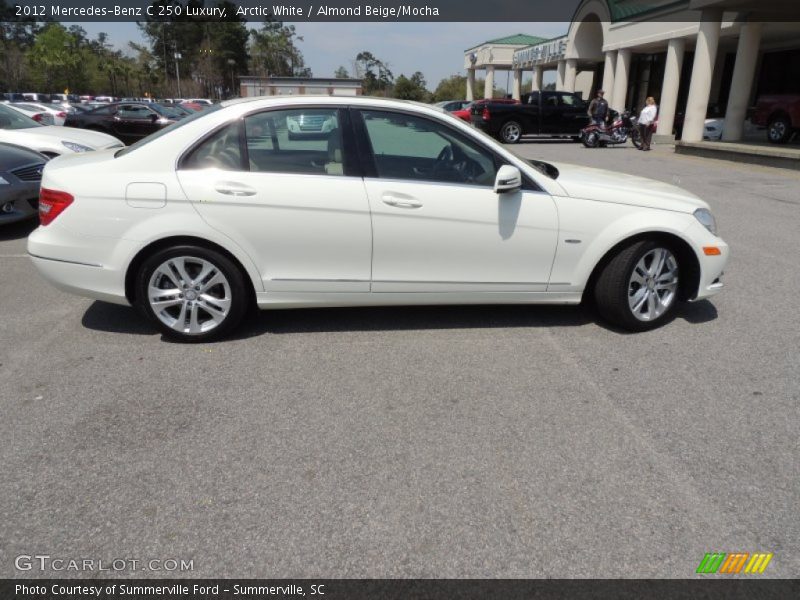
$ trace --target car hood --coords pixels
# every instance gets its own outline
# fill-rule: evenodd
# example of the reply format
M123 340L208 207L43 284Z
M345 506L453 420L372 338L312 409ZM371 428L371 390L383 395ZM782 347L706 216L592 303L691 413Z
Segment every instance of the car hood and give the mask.
M9 133L14 133L23 134L26 136L35 136L42 140L59 143L65 141L76 143L96 149L102 149L116 146L123 147L124 145L121 141L114 137L104 133L88 130L72 128L68 128L61 126L45 126L26 129L9 130Z
M578 198L681 212L692 213L699 208L708 208L708 204L693 194L677 186L642 177L564 163L550 163L560 171L556 181L569 196Z

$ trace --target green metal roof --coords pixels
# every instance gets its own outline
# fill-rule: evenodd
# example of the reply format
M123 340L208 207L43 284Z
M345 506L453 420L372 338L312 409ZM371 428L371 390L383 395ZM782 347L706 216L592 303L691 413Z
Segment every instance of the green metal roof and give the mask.
M612 21L625 21L638 16L664 8L682 4L689 4L684 0L606 0L611 16Z
M546 38L545 38L520 33L504 37L487 41L480 45L488 44L505 45L534 45L546 41Z

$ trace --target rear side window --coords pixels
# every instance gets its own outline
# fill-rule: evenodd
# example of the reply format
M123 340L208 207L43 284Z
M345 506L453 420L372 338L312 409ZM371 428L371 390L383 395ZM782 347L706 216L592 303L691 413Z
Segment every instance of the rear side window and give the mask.
M188 154L182 162L181 169L195 169L216 168L226 170L244 170L239 139L240 122L238 121L222 128L208 137Z
M244 118L246 144L250 171L257 172L310 174L339 176L344 174L344 154L342 148L342 133L338 109L318 108L304 108L289 110L273 110L254 114Z

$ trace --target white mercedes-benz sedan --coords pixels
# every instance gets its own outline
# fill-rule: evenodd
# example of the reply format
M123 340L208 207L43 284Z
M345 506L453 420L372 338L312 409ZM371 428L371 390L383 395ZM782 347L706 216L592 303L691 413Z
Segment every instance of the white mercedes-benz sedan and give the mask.
M185 341L204 341L230 333L253 304L263 308L375 305L521 303L575 304L593 300L603 318L623 329L641 332L669 321L679 302L710 297L722 288L721 278L729 253L707 204L685 190L652 180L568 165L525 160L461 121L433 107L384 99L307 96L260 98L223 102L126 148L65 156L49 161L44 171L39 207L41 225L28 238L28 252L42 276L62 290L114 303L134 305L167 336ZM325 135L293 136L287 123L304 122L306 114L336 124Z

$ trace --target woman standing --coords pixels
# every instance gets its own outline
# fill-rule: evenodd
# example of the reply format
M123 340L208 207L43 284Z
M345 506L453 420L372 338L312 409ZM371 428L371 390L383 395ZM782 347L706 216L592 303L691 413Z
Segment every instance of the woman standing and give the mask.
M657 114L657 108L655 100L652 96L646 99L646 105L642 110L638 120L642 141L641 150L649 151L652 139L653 129Z

